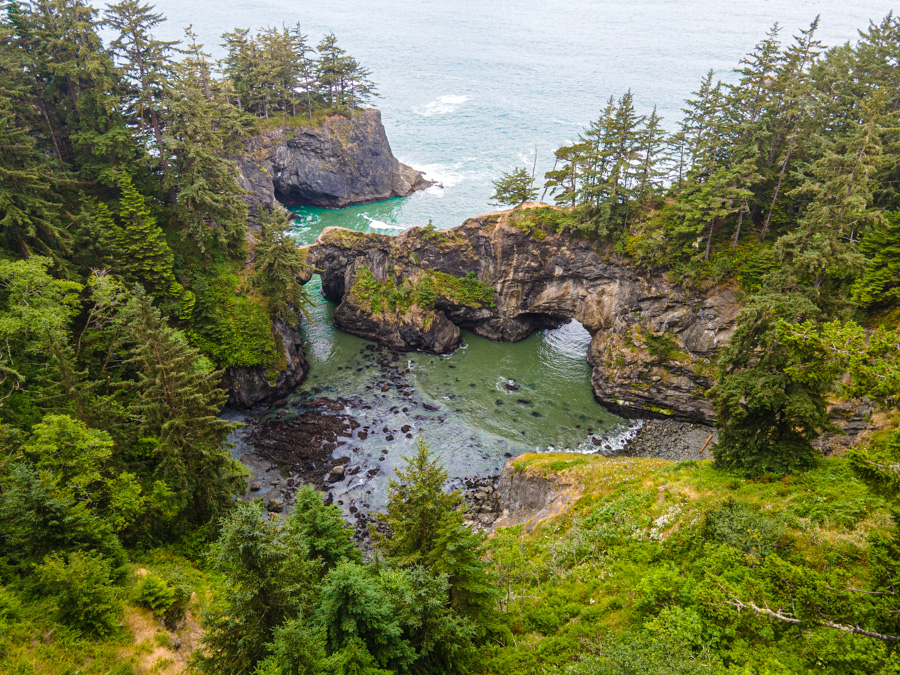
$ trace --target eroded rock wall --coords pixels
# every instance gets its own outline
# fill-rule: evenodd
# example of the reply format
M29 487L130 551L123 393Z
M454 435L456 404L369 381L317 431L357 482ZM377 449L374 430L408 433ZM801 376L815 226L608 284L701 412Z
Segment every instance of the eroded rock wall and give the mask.
M279 204L292 205L306 205L336 208L406 196L432 185L421 173L399 162L393 155L378 110L357 111L352 117L337 115L329 117L319 126L285 127L266 132L250 139L244 153L236 159L239 170L239 183L247 193L245 198L253 214L260 208L277 208Z
M663 274L638 271L629 261L606 254L595 239L516 227L515 211L481 216L447 232L413 228L397 236L371 235L328 227L309 249L309 262L321 272L325 296L340 304L335 315L336 327L400 350L453 351L460 343L459 328L467 328L484 337L502 341L519 341L537 330L575 318L593 335L588 360L593 369L592 384L597 401L612 411L627 417L659 417L713 424L713 408L703 393L712 383L712 363L717 349L729 339L739 306L732 290L724 286L701 294L687 292Z

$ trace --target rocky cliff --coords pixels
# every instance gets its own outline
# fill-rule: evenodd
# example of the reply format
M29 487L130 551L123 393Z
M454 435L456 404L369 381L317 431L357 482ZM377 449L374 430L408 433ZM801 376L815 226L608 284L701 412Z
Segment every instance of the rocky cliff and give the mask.
M301 336L297 327L290 325L276 317L272 322L272 333L280 352L278 367L269 372L261 366L251 367L231 367L226 370L223 384L229 393L228 405L233 408L244 409L259 403L269 401L286 396L302 383L309 371L309 366L305 356Z
M392 154L379 111L373 109L356 112L352 116L336 115L326 118L320 126L285 127L266 132L250 139L244 153L236 159L239 171L239 183L247 193L246 199L253 213L260 207L274 208L280 203L286 205L306 205L336 208L406 196L432 185L421 173L399 162Z
M501 342L522 340L534 331L572 319L580 321L593 336L587 359L593 368L592 383L596 399L610 410L627 417L658 417L713 424L713 407L703 394L710 385L714 352L730 337L739 305L732 291L724 286L702 294L688 292L664 275L640 271L627 261L605 252L596 239L556 233L541 223L540 210L519 209L472 218L459 227L444 232L415 227L395 237L328 228L309 249L309 262L321 272L325 296L339 304L334 318L337 328L377 341L396 350L451 351L460 345L460 327Z

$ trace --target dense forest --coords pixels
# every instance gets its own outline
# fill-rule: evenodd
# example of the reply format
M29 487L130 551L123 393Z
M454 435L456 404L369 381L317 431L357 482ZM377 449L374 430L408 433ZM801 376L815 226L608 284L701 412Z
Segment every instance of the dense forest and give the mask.
M530 532L511 527L488 539L467 528L463 496L443 490L447 476L424 440L393 482L366 561L340 515L311 488L300 489L292 515L271 518L259 503L234 500L247 489L245 469L230 457L221 370L238 365L279 369L274 318L300 323L307 299L298 278L306 266L282 211L247 212L232 160L246 139L274 125L318 124L328 114L352 115L376 94L369 72L327 35L314 45L299 27L227 32L222 62L213 61L191 31L177 44L153 37L163 17L138 0L123 0L100 11L80 0L3 2L0 23L0 529L0 670L13 673L139 673L142 654L174 646L168 630L203 617L190 667L208 673L650 673L900 672L895 513L900 497L900 434L897 416L900 291L900 203L897 196L900 21L891 16L861 33L859 42L828 49L816 41L814 25L783 46L777 28L744 60L730 85L704 78L676 134L667 134L657 114L639 115L629 92L609 105L575 145L559 149L545 188L565 208L522 211L538 225L598 239L608 252L699 286L733 284L744 304L732 343L722 351L713 391L720 427L715 465L614 463L551 456L517 460L515 471L576 472L590 466L584 497L566 518ZM811 442L830 426L826 404L836 397L863 396L877 405L886 427L845 459L822 460ZM539 195L527 170L501 177L496 199L513 204ZM129 623L141 612L152 617L156 632L134 647ZM698 497L693 512L656 498L677 489ZM671 537L660 534L680 516L686 518Z

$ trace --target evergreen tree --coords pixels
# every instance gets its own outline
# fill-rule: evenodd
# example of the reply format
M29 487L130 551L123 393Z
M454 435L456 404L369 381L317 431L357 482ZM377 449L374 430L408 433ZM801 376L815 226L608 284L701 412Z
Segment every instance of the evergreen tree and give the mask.
M313 99L318 93L316 86L316 63L309 55L315 51L308 44L308 36L303 34L298 23L290 32L292 40L292 46L296 60L296 73L303 92L303 98L307 111L308 119L312 121L313 107Z
M328 107L333 109L340 106L345 78L347 74L346 52L337 43L337 39L333 33L328 33L317 46L316 50L319 55L317 75L317 79L324 92Z
M870 230L881 222L881 211L872 204L872 181L881 160L881 122L883 98L876 97L864 103L865 117L853 132L844 138L831 144L811 168L809 177L793 194L811 195L812 200L796 229L779 240L777 246L797 287L810 289L818 305L837 311L846 293L848 282L864 268L856 243Z
M172 65L172 55L179 43L172 41L163 41L153 38L152 31L165 20L161 13L154 12L152 7L137 0L121 0L108 6L105 12L105 25L118 34L109 47L111 52L118 61L123 75L130 86L127 96L123 97L127 106L131 123L137 127L139 143L146 146L154 145L163 173L168 170L168 153L164 140L163 108L166 88Z
M137 398L130 412L140 423L142 436L152 439L155 446L153 477L164 482L178 499L181 519L197 524L209 523L231 505L232 496L244 490L244 468L230 457L226 439L236 425L218 417L227 395L219 388L220 376L188 343L184 335L168 326L147 296L137 293L130 303L128 311L131 318L128 328L134 346L131 362L138 370Z
M884 221L866 234L860 244L860 254L866 261L866 269L854 282L852 299L865 308L894 303L900 298L900 212L885 213Z
M19 257L34 254L56 256L67 253L70 239L61 218L56 175L51 164L35 146L34 134L30 132L27 119L21 119L21 110L28 107L28 93L22 79L23 64L21 51L17 47L12 31L8 26L0 24L0 133L0 225L2 229L4 246Z
M160 294L169 293L175 283L172 267L173 263L173 255L145 199L134 186L129 176L121 175L118 180L121 195L118 215L121 223L122 257L117 266L126 279L143 283L148 291Z
M491 198L493 202L499 205L507 204L512 205L518 205L525 202L532 201L536 198L537 194L533 178L525 168L516 168L512 173L503 173L498 180L493 182L495 190L494 194Z
M236 110L212 98L209 78L211 67L202 48L188 33L191 42L188 51L188 58L170 71L170 98L166 101L167 141L174 169L166 176L165 185L172 197L172 224L184 231L202 254L212 249L224 249L232 256L240 255L243 249L248 211L237 182L237 167L228 157L237 152L237 140L247 132L247 126Z
M776 121L771 127L772 141L770 156L772 163L777 165L777 175L771 199L760 233L761 240L766 238L787 176L792 157L808 133L812 116L811 104L815 101L809 74L810 69L821 52L821 44L815 37L819 21L818 16L808 29L802 30L793 43L785 52L776 70L773 93Z
M205 650L195 652L194 664L203 672L219 675L249 673L265 658L268 644L273 640L277 628L297 616L303 607L306 585L304 574L308 568L299 551L292 549L282 537L280 525L273 519L264 518L261 503L239 503L224 520L214 551L214 566L227 579L220 608L211 612L207 620L207 630L203 639Z
M759 293L740 312L734 334L721 353L718 364L718 382L710 392L716 408L719 441L714 451L717 466L735 469L746 475L757 476L766 473L782 474L809 469L815 465L820 454L811 444L821 431L831 427L826 410L826 397L832 386L833 379L810 379L799 376L795 371L802 362L802 354L782 339L781 322L795 323L818 318L819 309L802 295L778 292L776 279L769 282L777 290Z
M335 656L360 651L370 654L375 666L393 671L407 671L415 660L415 651L404 637L396 607L379 578L373 575L370 570L356 563L345 562L338 565L328 576L321 591L321 604L317 612L317 620L324 628L328 652ZM369 659L355 655L354 661L360 660L371 663Z
M390 537L374 534L378 550L392 563L406 567L421 565L435 574L446 576L449 582L448 593L450 604L456 613L471 620L481 635L491 623L496 589L487 564L480 559L482 539L466 527L462 496L456 492L448 493L443 490L448 474L433 456L424 439L419 438L415 455L407 459L406 468L397 470L397 480L389 483L387 513L375 516L389 528Z
M287 523L287 531L293 544L300 548L307 559L320 562L321 566L320 574L323 576L341 562L362 562L361 554L352 539L352 532L347 526L339 509L334 506L326 506L321 495L309 486L303 486L294 496L294 511Z
M270 209L261 212L259 239L255 249L253 285L268 299L270 314L292 324L297 324L300 313L305 313L307 307L311 304L304 285L299 281L307 271L306 254L298 246L291 233L291 225L284 213Z

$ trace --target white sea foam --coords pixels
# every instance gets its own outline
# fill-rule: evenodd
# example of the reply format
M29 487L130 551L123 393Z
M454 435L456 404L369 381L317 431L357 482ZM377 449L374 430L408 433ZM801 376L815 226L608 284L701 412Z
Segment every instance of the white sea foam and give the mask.
M367 220L370 228L377 229L402 230L408 229L408 226L399 224L392 224L372 218L366 213L362 213L361 216Z
M428 103L422 108L414 108L413 111L417 114L427 117L448 114L454 112L463 104L472 99L469 95L445 95L439 97L435 100Z
M643 425L643 420L636 420L629 423L628 427L623 429L619 427L614 435L603 437L602 433L592 434L601 442L600 446L594 445L593 439L581 444L577 447L570 450L576 452L584 454L602 454L606 456L616 456L625 448L629 441L634 438Z
M425 173L425 176L428 180L437 181L444 189L453 187L464 181L467 177L460 170L461 165L457 164L450 166L442 164L410 164L417 169ZM428 191L440 192L441 188L437 186L432 186Z

